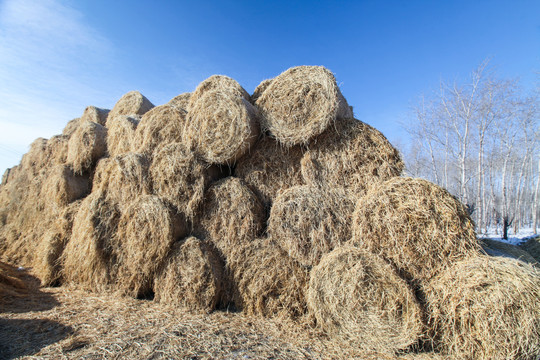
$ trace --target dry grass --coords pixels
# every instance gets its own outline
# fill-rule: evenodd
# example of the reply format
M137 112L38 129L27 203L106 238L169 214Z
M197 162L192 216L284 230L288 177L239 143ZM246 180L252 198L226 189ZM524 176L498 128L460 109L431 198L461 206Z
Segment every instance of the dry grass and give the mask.
M132 147L133 151L150 155L159 147L170 143L181 142L183 130L186 120L186 112L171 105L162 105L154 108L143 116L135 132L135 136Z
M266 317L283 317L296 318L303 317L306 313L305 292L307 288L308 278L307 270L283 252L275 242L266 238L260 238L239 246L227 260L227 270L231 284L232 298L236 306L246 314L260 315Z
M355 204L353 198L343 189L335 188L331 189L305 185L292 187L279 194L271 209L267 233L294 259L305 266L316 266L323 255L351 239L351 219Z
M95 291L102 291L111 290L115 277L116 255L113 250L113 241L120 217L120 211L117 204L107 199L106 194L102 191L94 191L84 199L73 221L72 234L61 256L61 264L63 268L61 275L65 282L87 289Z
M268 87L271 83L272 83L273 79L265 79L267 80L263 80L255 89L252 95L251 96L251 101L254 105L255 104L257 100Z
M224 91L237 96L242 97L247 100L251 99L249 95L241 85L235 80L229 77L222 75L213 75L200 83L195 90L191 95L190 101L186 110L191 112L191 105L194 105L201 97L205 96L206 93L214 91Z
M110 156L118 156L129 152L132 150L135 134L135 132L140 120L140 116L134 115L130 116L126 115L118 115L107 120L106 126L108 131L107 142L107 148Z
M108 117L111 118L115 117L119 115L143 115L155 106L152 103L138 91L132 91L123 95L118 101L113 108L109 113Z
M334 187L347 187L359 195L363 194L368 187L402 174L404 165L398 152L378 130L354 118L337 119L326 131L312 140L309 144L309 149L306 154L306 158L302 165L302 171L305 182L309 184L317 182L323 186Z
M533 267L513 259L479 256L459 262L423 286L430 315L430 326L435 334L434 343L435 348L446 354L450 354L462 359L539 359L540 353L540 272Z
M187 118L182 136L182 142L187 144L203 159L209 163L216 164L232 164L249 150L256 141L260 133L257 109L243 97L235 87L226 87L216 83L209 87L204 81L194 92L189 102ZM207 87L213 90L204 90L200 87Z
M51 204L55 204L60 207L65 206L72 202L85 196L90 192L90 180L88 176L75 174L69 166L63 165L56 165L50 169L41 192L44 200Z
M103 126L90 121L80 121L78 127L71 136L68 143L67 164L72 167L73 171L78 174L81 174L90 170L100 158L106 155L107 151L106 136L107 138L107 129Z
M423 332L422 313L420 306L408 284L398 276L392 267L379 257L354 247L340 247L323 257L320 263L312 270L307 298L309 309L315 315L318 325L332 336L347 342L353 343L361 348L391 353L405 349L416 343Z
M290 187L303 184L300 162L304 153L303 149L299 146L295 146L290 148L285 148L270 137L263 137L254 147L251 151L238 161L235 170L235 175L243 179L257 195L268 209L271 205L278 193Z
M182 110L187 111L188 105L192 94L190 93L183 93L179 95L178 95L169 101L167 104L168 105L175 107Z
M62 284L62 278L61 273L62 271L61 256L71 236L73 226L74 218L81 206L82 200L72 203L61 211L58 217L49 227L45 232L36 250L33 265L33 273L40 279L42 286L52 286Z
M194 231L199 238L211 241L226 258L241 246L254 240L263 228L264 208L255 195L242 180L234 177L228 177L212 184L206 193L200 218L194 224Z
M197 215L204 198L204 193L210 183L212 170L210 166L197 159L192 151L181 143L171 143L157 149L153 157L149 172L152 180L153 188L154 192L175 207L178 211L183 212L191 221Z
M116 285L121 292L134 297L147 296L153 291L153 280L156 273L164 263L166 257L170 252L172 244L187 236L189 231L187 224L183 216L171 210L159 197L152 195L146 195L132 201L122 214L116 235L113 239L113 248L118 255L116 266L118 270Z
M72 136L72 134L76 131L78 127L80 122L80 118L76 118L69 121L64 128L62 132L62 135L68 136L68 138Z
M107 122L107 117L110 111L110 110L106 109L98 108L94 106L89 106L84 110L83 114L80 119L84 122L85 121L91 121L99 124L103 126L105 126L106 120Z
M39 170L46 165L48 161L47 155L47 139L43 138L37 138L31 143L29 151L25 154L23 156L20 164L23 170L35 175L39 172Z
M69 140L69 136L63 135L55 135L50 138L47 142L46 155L49 159L49 164L65 164L67 160L68 148Z
M23 279L21 279L21 272L11 265L0 262L0 305L7 299L11 297L17 297L27 292L28 287L27 286Z
M299 144L307 144L311 139L325 131L338 117L353 117L348 105L338 87L334 75L328 70L321 66L299 66L287 70L274 79L255 102L261 113L261 124L264 130L268 130L278 141L288 147Z
M209 244L194 237L189 237L174 244L168 256L162 269L158 271L154 280L155 300L161 303L185 307L193 311L208 313L216 309L223 287L223 274L224 266L215 248Z
M453 196L442 188L423 179L403 178L393 178L377 186L373 187L357 203L353 216L352 230L353 234L352 244L380 256L391 263L400 271L400 275L410 280L426 280L448 267L454 262L468 256L477 255L480 250L476 237L474 224L463 205Z
M113 158L104 158L100 160L96 168L93 180L92 192L99 191L105 192L108 198L111 199L123 209L127 206L129 202L142 195L151 194L151 185L148 173L149 165L149 161L145 155L132 153L127 153Z

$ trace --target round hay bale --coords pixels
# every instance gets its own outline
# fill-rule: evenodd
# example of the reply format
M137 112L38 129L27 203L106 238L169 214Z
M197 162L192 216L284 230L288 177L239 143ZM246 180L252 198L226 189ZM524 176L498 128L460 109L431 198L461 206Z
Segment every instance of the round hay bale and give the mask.
M194 232L199 238L207 240L213 243L226 259L242 244L250 242L263 230L264 208L256 196L245 184L242 180L234 177L227 177L212 184L206 193L200 217L195 219Z
M43 167L45 167L48 161L47 154L47 144L48 140L44 138L37 138L31 143L29 151L25 154L23 156L21 160L21 165L24 170L31 173L32 175L36 175Z
M430 319L429 324L434 336L434 347L442 353L452 355L460 359L538 359L540 355L540 274L538 269L514 259L480 256L459 261L424 285L424 290Z
M107 151L106 136L107 138L107 129L103 126L90 121L81 121L76 131L71 136L69 140L67 157L66 161L73 169L75 173L80 174L91 169L94 164L102 157L106 155Z
M119 250L117 286L122 293L135 297L141 297L148 296L152 290L153 280L157 271L163 264L166 257L170 250L173 243L187 236L189 231L187 223L181 214L173 211L163 203L159 197L152 195L142 196L130 203L123 213L118 226L118 230L115 239L115 248Z
M169 105L185 111L187 111L188 105L192 94L188 92L187 93L183 93L175 97L168 102L167 105Z
M110 111L110 110L106 109L98 108L94 106L89 106L84 110L83 114L80 119L84 122L85 121L91 121L99 124L103 126L105 126L106 120L107 122L107 117Z
M138 91L132 91L123 95L118 101L113 108L109 113L108 117L111 118L115 117L119 115L143 115L155 106L152 103Z
M44 234L37 248L33 268L33 272L41 281L41 286L55 286L60 285L62 281L61 276L61 266L60 259L65 247L71 236L74 218L81 206L82 200L73 203L68 206L61 212L56 220L47 230Z
M337 119L324 133L311 140L302 165L302 172L305 183L319 183L323 186L330 187L346 187L358 194L364 193L368 187L391 178L401 175L404 165L399 153L378 130L354 118Z
M110 156L118 156L129 152L132 150L135 134L135 132L140 120L140 116L136 115L131 116L125 115L119 115L108 119L106 125L108 134L107 139L107 148Z
M65 164L67 160L69 137L65 135L55 135L50 138L47 142L47 146L46 151L47 155L50 164Z
M309 279L307 271L279 248L272 240L268 239L255 239L251 242L242 245L236 249L234 256L230 256L227 265L227 269L232 282L234 304L246 314L260 315L266 317L282 317L297 318L306 314L306 304L305 293Z
M208 92L217 91L223 91L230 94L245 98L247 100L251 99L249 95L245 90L238 82L231 78L223 75L213 75L200 83L192 94L186 110L191 111L191 106L195 105L196 102Z
M252 95L251 96L251 101L254 105L257 100L268 87L271 83L272 83L273 79L265 79L267 80L263 80L255 89Z
M396 274L393 268L382 259L357 248L345 246L336 249L323 257L318 265L312 269L307 296L308 309L315 315L318 325L330 335L338 339L352 343L362 348L393 353L398 350L406 349L418 341L423 332L422 313L420 306L408 284Z
M264 137L255 145L253 150L240 159L237 163L235 169L235 175L243 179L249 186L259 197L268 210L278 193L290 187L303 184L300 162L304 153L303 149L299 146L295 146L290 148L285 148L270 137Z
M183 130L186 120L186 112L171 105L162 105L154 108L143 116L135 132L135 136L132 147L134 151L151 155L159 146L163 146L170 143L181 142Z
M61 263L63 267L61 275L66 283L79 286L86 289L97 291L110 291L114 283L115 275L116 256L113 245L113 241L120 217L120 210L116 204L108 199L103 191L94 191L82 201L79 209L74 217L71 236L61 256Z
M85 196L90 192L90 180L88 176L82 176L76 175L70 167L65 165L57 165L51 169L47 179L43 185L41 194L47 201L47 203L53 203L60 207L65 206L72 202Z
M351 218L354 210L355 202L352 197L342 189L321 188L303 185L290 188L279 194L271 208L267 232L278 243L280 247L301 264L308 267L317 265L323 255L351 239Z
M151 185L148 174L149 162L145 155L132 153L128 153L111 158L104 158L99 161L95 171L93 180L92 191L104 191L108 198L119 204L120 208L124 209L128 203L132 201L139 196L151 193Z
M398 268L400 275L409 280L427 280L456 261L467 256L477 255L480 250L476 237L474 224L464 206L453 196L444 189L423 179L401 178L396 177L370 189L357 203L353 216L352 229L353 235L352 244L373 253L378 254Z
M80 122L80 118L76 118L69 121L64 128L62 132L62 135L68 136L68 138L76 131L78 127Z
M260 111L261 117L261 124L264 130L268 130L278 141L288 147L299 144L307 144L311 138L320 134L328 128L339 117L352 117L349 106L340 91L333 74L327 69L321 66L299 66L287 70L274 79L255 102Z
M208 163L219 164L229 164L233 163L249 150L256 141L259 135L258 113L256 108L249 101L249 96L241 86L234 80L224 76L213 76L201 83L193 93L188 104L188 113L182 140L187 144Z
M209 244L194 237L190 237L174 244L166 260L163 269L157 273L154 282L155 300L161 303L183 306L191 310L199 312L210 312L215 309L220 298L222 289L223 271L223 265L216 250Z
M197 215L204 198L204 194L211 180L211 171L210 166L197 159L191 150L180 143L171 143L159 148L154 155L149 171L155 193L179 210L183 212L191 221Z

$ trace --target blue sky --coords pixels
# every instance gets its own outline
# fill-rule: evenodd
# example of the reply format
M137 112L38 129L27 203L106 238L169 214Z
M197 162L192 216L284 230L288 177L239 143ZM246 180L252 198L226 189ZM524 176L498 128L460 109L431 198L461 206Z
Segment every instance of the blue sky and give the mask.
M413 1L204 1L138 1L0 0L0 171L17 164L33 139L40 136L47 138L59 132L70 119L80 116L87 105L111 108L121 95L131 90L139 90L156 105L164 103L178 94L193 90L200 81L213 74L223 74L233 77L250 93L260 82L296 65L324 65L334 72L343 92L357 117L380 130L393 142L407 143L407 133L398 125L410 115L410 108L419 96L437 88L439 81L464 78L486 58L491 57L491 65L501 77L518 77L527 89L538 85L540 68L540 1Z

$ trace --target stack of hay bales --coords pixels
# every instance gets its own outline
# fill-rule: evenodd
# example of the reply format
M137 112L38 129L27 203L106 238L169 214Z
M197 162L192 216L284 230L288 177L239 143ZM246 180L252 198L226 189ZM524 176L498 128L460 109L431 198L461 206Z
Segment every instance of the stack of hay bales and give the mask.
M61 136L36 140L19 165L5 173L0 190L0 260L33 267L44 285L67 285L137 297L204 312L227 307L263 317L285 316L311 327L315 325L337 342L347 342L360 350L388 353L432 351L461 358L505 358L528 359L540 356L539 270L510 259L487 258L475 238L474 225L462 204L445 190L424 180L401 177L404 166L398 152L378 130L355 119L331 72L320 66L299 66L261 83L251 97L235 80L218 74L205 80L191 93L183 93L157 108L137 91L124 95L110 111L89 106L80 118L69 121Z

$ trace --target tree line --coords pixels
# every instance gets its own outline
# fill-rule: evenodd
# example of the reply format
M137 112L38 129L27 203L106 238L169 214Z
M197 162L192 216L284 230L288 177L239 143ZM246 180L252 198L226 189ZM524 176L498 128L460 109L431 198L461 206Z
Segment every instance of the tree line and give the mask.
M476 223L478 232L484 233L491 229L499 229L503 238L507 238L509 229L513 227L514 233L523 228L532 227L536 232L539 225L540 147L539 117L540 113L539 88L525 93L517 80L498 78L485 61L463 82L441 81L439 89L429 97L423 95L415 107L406 127L412 139L410 145L402 151L406 165L406 170L410 176L425 178L447 189L465 204Z

